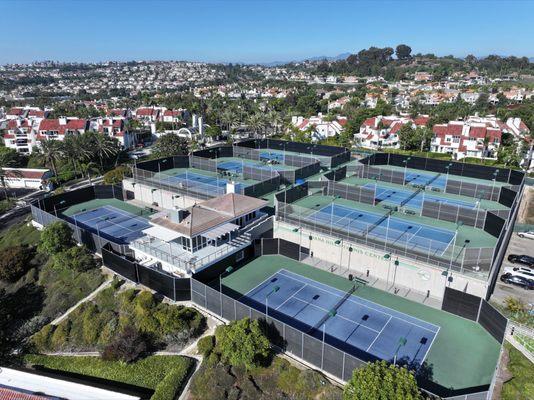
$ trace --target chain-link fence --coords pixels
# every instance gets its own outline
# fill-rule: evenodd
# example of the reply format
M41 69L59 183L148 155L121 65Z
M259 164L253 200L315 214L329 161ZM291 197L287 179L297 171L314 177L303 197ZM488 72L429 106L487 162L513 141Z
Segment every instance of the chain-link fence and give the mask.
M478 248L468 247L468 243L455 243L455 238L449 238L451 242L445 242L432 237L416 236L405 230L394 228L398 225L388 212L372 223L360 218L356 209L353 213L343 217L332 212L321 212L317 210L278 201L276 212L277 221L287 222L298 227L304 227L315 232L345 240L385 252L390 252L396 255L408 257L446 269L451 269L463 273L470 273L479 277L488 275L493 257L494 248Z
M422 216L430 217L436 219L457 223L461 222L465 225L472 226L480 229L484 228L486 216L486 210L482 210L477 208L468 208L461 206L455 204L424 200L422 204L421 213Z
M192 278L191 283L191 298L193 302L228 321L240 320L244 318L259 319L266 321L263 325L271 341L285 349L285 351L309 363L341 380L346 381L350 379L353 370L366 364L367 362L340 350L328 343L330 339L327 334L325 342L309 335L296 328L267 315L263 312L238 301Z

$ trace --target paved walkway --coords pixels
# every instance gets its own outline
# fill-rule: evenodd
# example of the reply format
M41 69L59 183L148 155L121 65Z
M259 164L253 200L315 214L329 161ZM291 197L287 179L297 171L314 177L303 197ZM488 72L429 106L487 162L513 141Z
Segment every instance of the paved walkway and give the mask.
M65 313L53 320L50 324L54 325L58 325L59 324L71 313L78 307L85 302L86 302L93 299L99 292L106 288L111 284L112 280L113 279L108 279L110 280L107 280L91 293L89 295L82 299L73 306L66 311Z
M441 309L442 300L433 297L427 297L425 293L419 292L409 288L399 285L395 285L389 284L385 281L374 277L367 277L365 273L353 270L349 270L345 267L341 267L337 264L316 258L317 257L312 258L303 254L306 258L301 259L301 262L332 273L348 278L348 275L351 274L355 277L368 281L368 286L370 286L381 290L395 294L413 301L418 302L437 309Z

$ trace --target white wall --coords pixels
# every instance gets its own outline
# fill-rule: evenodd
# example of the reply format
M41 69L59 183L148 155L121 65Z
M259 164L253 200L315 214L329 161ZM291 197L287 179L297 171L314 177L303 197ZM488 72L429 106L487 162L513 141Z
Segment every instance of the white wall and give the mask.
M123 180L123 189L134 192L135 199L144 203L148 206L153 204L154 202L158 203L158 206L167 209L174 209L175 207L186 208L191 206L203 200L201 200L179 194L180 198L172 198L179 193L176 193L165 190L158 189L156 184L153 186L137 183L133 186L131 180Z
M430 290L430 296L437 298L442 298L446 282L446 277L442 275L443 269L434 267L428 264L417 262L409 258L393 256L388 260L383 259L386 251L382 252L357 244L344 241L338 245L334 243L336 239L304 229L300 232L292 232L297 226L275 221L274 226L274 237L284 239L299 244L300 237L302 240L301 245L310 249L314 257L323 260L340 265L344 269L348 268L356 273L366 274L368 269L370 278L374 277L388 282L391 287L395 283L425 294ZM449 284L451 288L467 292L480 297L484 297L487 289L486 282L454 272L452 272L453 281ZM399 262L396 273L394 262L397 258ZM352 254L348 250L349 246L353 248ZM312 240L308 240L311 234Z

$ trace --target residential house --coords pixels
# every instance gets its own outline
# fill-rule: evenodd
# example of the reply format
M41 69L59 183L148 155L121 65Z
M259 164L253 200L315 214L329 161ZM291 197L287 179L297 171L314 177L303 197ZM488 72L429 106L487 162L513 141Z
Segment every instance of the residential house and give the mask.
M390 116L379 116L366 119L360 127L359 133L355 134L354 138L362 147L374 149L389 148L400 148L400 141L398 133L402 126L409 124L413 128L426 125L430 117L424 115L420 116L415 119L405 116L400 116L392 115Z
M331 120L324 118L320 112L318 115L307 118L300 116L292 116L292 125L302 131L311 130L311 140L316 141L323 140L329 137L336 136L342 132L347 122L347 118L343 116L337 116L335 119Z
M494 117L480 117L475 116L467 118L465 121L451 121L446 124L438 124L434 125L433 130L434 136L431 142L431 151L435 152L452 154L455 159L459 160L466 157L485 158L495 158L502 139L502 129L503 123Z

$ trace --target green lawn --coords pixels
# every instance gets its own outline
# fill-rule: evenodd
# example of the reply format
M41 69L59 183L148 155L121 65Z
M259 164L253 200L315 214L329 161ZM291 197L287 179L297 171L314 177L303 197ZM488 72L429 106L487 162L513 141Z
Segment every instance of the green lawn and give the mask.
M0 232L0 250L10 247L18 245L37 245L39 241L40 237L40 232L31 225L28 219L23 222L13 225L10 227L1 231Z
M356 294L363 298L440 326L440 330L429 352L426 361L432 367L433 375L433 381L445 387L459 389L490 384L499 355L500 347L498 342L480 326L474 322L406 299L371 287L365 286L357 290ZM348 280L337 275L298 262L282 256L275 255L259 257L223 279L224 286L243 294L258 285L279 270L283 268L344 291L349 290L352 285Z
M508 352L509 356L508 370L514 376L508 382L504 383L501 395L501 400L529 400L534 399L534 380L532 379L534 376L534 364L529 361L524 355L507 342L506 341L505 347Z
M97 357L77 357L61 356L27 355L23 360L30 365L39 365L53 370L71 372L128 384L155 390L154 395L150 398L161 400L173 400L184 385L190 370L193 366L192 359L180 356L151 356L133 363L128 364L121 362L105 361Z

